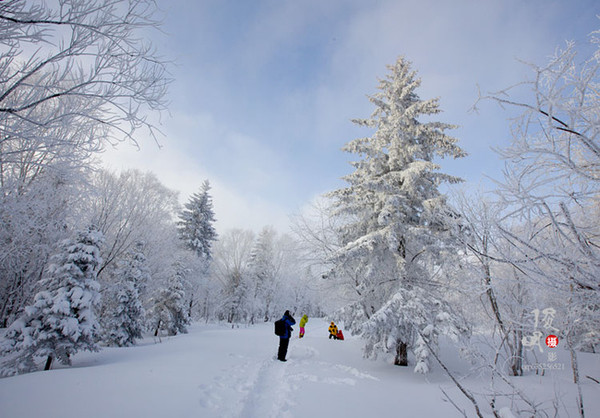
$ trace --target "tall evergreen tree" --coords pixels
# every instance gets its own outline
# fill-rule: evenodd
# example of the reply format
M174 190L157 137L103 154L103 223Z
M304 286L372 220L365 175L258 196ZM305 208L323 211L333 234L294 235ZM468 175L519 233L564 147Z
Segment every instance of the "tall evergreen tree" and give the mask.
M197 254L201 258L208 261L212 256L212 242L216 240L217 234L213 225L215 221L212 199L209 193L210 187L208 180L205 180L202 186L200 192L193 194L180 215L180 220L178 223L178 229L180 237L186 247Z
M422 339L431 337L433 343L436 330L446 329L452 317L439 292L433 272L447 244L447 231L437 215L445 211L446 200L437 188L443 183L458 183L461 179L440 172L433 158L462 157L466 154L445 131L455 127L445 123L432 121L431 116L440 113L437 99L421 100L416 92L420 82L408 61L401 57L394 65L388 67L390 72L379 84L379 92L369 98L375 109L370 118L354 120L354 123L374 130L373 136L352 140L343 149L359 156L358 161L353 162L354 172L344 178L350 185L329 194L334 199L335 215L345 221L339 230L342 246L330 260L334 266L330 275L337 277L351 277L356 296L355 302L343 310L347 326L367 339L366 354L375 354L379 351L391 351L396 353L395 365L407 365L407 355L409 348L415 352L419 361L416 371L426 371L425 359L426 353Z
M185 247L198 256L198 262L193 263L198 274L187 282L189 285L187 290L188 316L193 317L194 307L202 300L202 295L206 296L209 287L205 281L212 258L212 243L217 240L217 235L214 225L215 219L211 197L209 193L210 187L209 181L205 179L199 192L192 195L179 217L178 226L178 233L179 237L183 242ZM204 308L208 307L204 299Z
M221 300L219 310L219 314L220 318L225 320L233 325L245 322L250 322L253 315L253 308L254 306L252 298L253 292L252 284L247 273L238 270L234 270L230 275L222 290Z
M187 333L187 326L190 321L185 308L185 289L184 291L185 272L183 267L179 262L175 262L173 274L169 280L166 287L158 290L155 296L151 301L153 304L149 314L152 329L154 329L154 335L157 336L161 330L166 330L169 335L176 335L179 333Z
M55 255L41 284L42 290L36 294L33 304L25 309L25 313L9 327L2 352L15 353L9 372L21 373L35 370L34 357L46 357L45 369L50 370L54 357L64 364L70 364L71 356L81 350L97 351L97 344L99 327L94 311L94 305L99 301L98 284L96 278L98 269L102 261L99 248L103 240L103 235L93 227L78 233L76 240L66 240L62 242L59 253Z
M141 338L144 327L145 312L140 299L140 295L144 290L150 278L149 270L143 250L143 243L138 242L118 265L114 274L118 281L109 289L110 299L105 301L106 308L103 317L103 325L106 342L112 345L123 346L130 346L135 344L135 340Z
M251 286L249 298L253 304L250 322L254 323L256 319L255 316L262 316L265 322L269 320L272 313L272 303L275 297L275 287L279 267L276 259L275 248L275 240L276 234L273 228L269 227L265 227L260 233L253 246L248 263L249 277L251 280Z
M218 318L233 324L245 321L250 317L251 305L251 286L248 261L255 238L253 231L237 229L226 231L218 241L215 249L214 272L213 278L220 283L220 292L219 305L216 310Z

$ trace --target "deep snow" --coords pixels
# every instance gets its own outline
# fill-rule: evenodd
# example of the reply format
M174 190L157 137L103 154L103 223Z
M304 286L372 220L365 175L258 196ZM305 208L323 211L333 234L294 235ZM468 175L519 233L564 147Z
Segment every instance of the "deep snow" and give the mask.
M194 324L188 334L157 340L148 337L133 348L104 348L100 353L78 353L73 360L73 366L0 379L0 416L5 418L32 417L217 417L461 417L461 413L445 399L442 389L470 416L474 416L473 408L435 364L432 373L425 376L413 373L412 368L395 367L383 358L375 361L362 358L362 341L347 334L345 342L327 339L327 321L311 318L307 325L305 338L298 340L296 326L289 350L287 364L274 360L278 342L271 323L232 329L226 325ZM556 390L571 416L575 417L575 386L569 383L569 362L562 355L558 360L565 363L565 371L551 371L543 377L532 375L520 379L518 384L525 385L542 401L552 402ZM588 416L594 416L600 409L600 385L584 377L584 394ZM600 377L600 355L582 355L585 366L581 374ZM455 355L447 355L446 359L454 369L465 372L470 368ZM469 376L466 381L472 389L482 389L488 384L479 377ZM511 398L500 398L497 405L510 407Z

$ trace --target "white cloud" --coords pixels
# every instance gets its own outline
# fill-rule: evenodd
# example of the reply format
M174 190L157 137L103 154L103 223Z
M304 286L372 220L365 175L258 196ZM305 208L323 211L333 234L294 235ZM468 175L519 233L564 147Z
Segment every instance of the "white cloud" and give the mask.
M150 142L142 143L140 149L127 144L121 144L116 148L110 148L102 156L103 165L112 170L118 171L134 168L155 173L164 185L180 193L180 202L185 203L191 194L197 192L205 178L210 181L217 220L216 227L221 231L231 228L245 228L257 230L268 224L283 230L287 224L289 209L281 205L274 199L261 196L261 190L266 196L269 188L285 188L286 173L277 162L278 158L265 144L246 136L216 127L211 115L201 115L194 117L184 114L175 114L167 124L176 128L167 129L167 135L161 142L161 148Z

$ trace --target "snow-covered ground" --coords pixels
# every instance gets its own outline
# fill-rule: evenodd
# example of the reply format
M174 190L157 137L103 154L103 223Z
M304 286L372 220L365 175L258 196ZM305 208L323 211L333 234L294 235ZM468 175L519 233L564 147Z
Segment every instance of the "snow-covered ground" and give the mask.
M327 338L327 322L312 317L307 325L305 338L298 339L297 326L289 347L287 364L275 360L278 340L270 323L232 329L223 325L198 324L191 326L189 334L162 339L161 343L149 337L132 348L106 348L98 353L80 353L75 356L71 367L60 367L54 370L0 379L0 416L4 418L31 417L145 417L347 417L459 417L463 415L445 398L441 388L470 416L474 416L474 409L438 367L433 366L433 372L425 376L412 373L412 368L394 367L382 359L374 361L361 358L362 341L347 335L345 341L334 341ZM565 370L548 372L542 377L533 375L518 379L520 385L526 385L538 400L552 402L557 392L571 417L577 416L575 405L576 388L569 381L569 362L562 355L557 361L565 363ZM598 377L600 373L600 355L582 355L585 403L588 416L594 416L600 408L600 385L584 376ZM466 372L470 368L456 356L445 356L453 368ZM473 389L479 389L473 376L464 381ZM497 405L510 406L511 398L499 398ZM481 381L479 386L482 390L488 383Z

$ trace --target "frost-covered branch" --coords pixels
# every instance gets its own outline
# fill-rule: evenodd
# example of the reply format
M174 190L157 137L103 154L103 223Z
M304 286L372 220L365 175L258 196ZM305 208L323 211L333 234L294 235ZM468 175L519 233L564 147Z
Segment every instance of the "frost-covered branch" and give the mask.
M18 122L47 127L50 120L24 113L49 102L59 113L51 120L52 124L71 124L73 97L85 99L85 105L75 112L82 118L88 118L109 128L107 139L117 141L128 139L136 142L132 132L145 126L153 137L156 130L153 123L147 119L148 111L165 109L164 96L168 82L165 61L158 57L148 44L141 39L141 31L158 27L158 23L152 16L156 7L152 0L137 0L126 2L122 0L96 1L69 0L64 2L59 10L54 10L45 5L25 5L25 2L13 1L0 3L0 27L5 29L5 35L0 36L0 42L8 46L8 51L0 54L0 115L4 114L2 125L9 127ZM30 51L29 44L35 44L38 48Z

